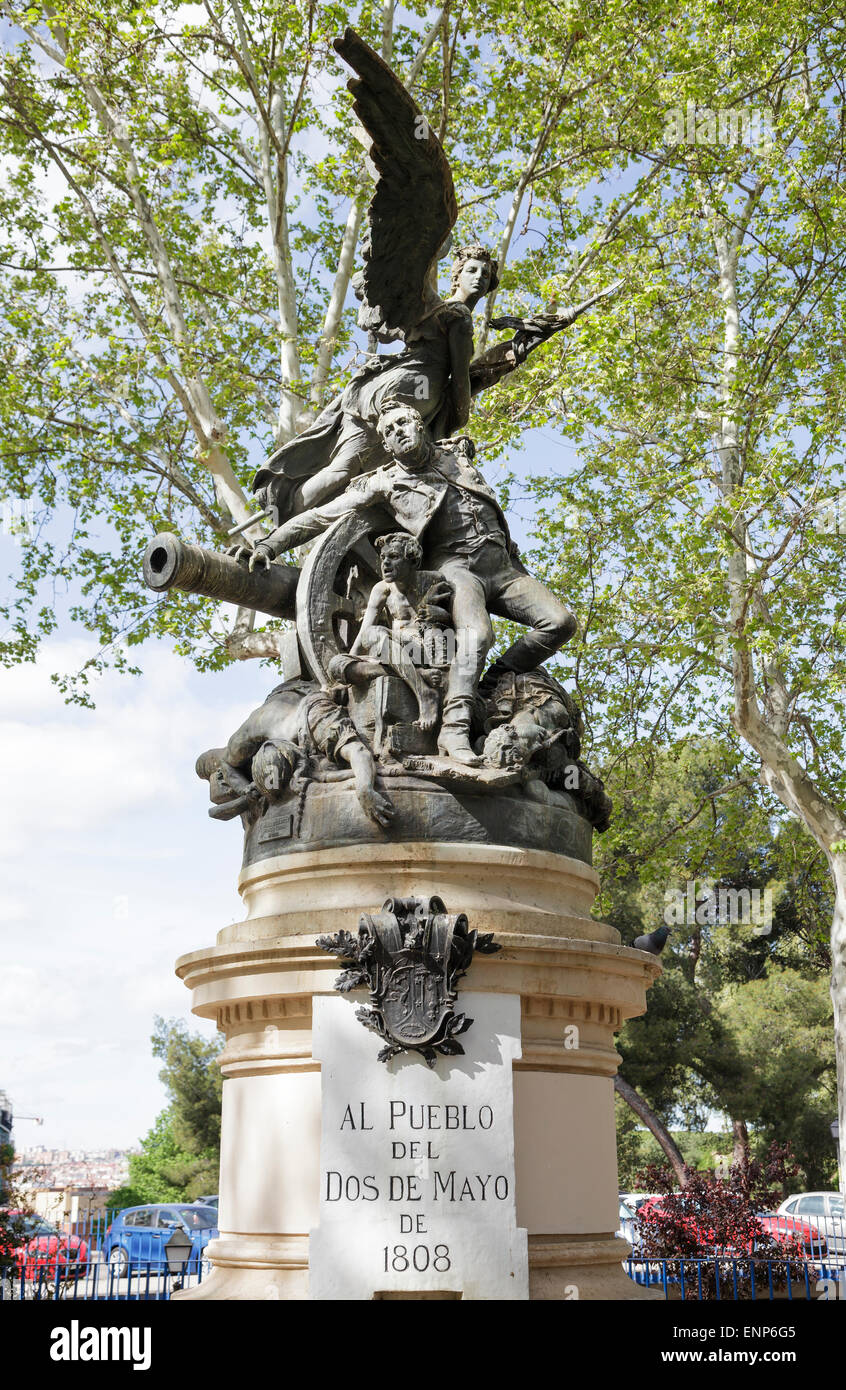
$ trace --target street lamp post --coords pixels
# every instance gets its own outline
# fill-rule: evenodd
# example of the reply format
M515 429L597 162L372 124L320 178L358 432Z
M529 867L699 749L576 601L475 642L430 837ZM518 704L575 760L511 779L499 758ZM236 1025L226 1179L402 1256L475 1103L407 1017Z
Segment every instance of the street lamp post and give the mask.
M174 1291L181 1288L185 1273L185 1269L193 1251L193 1243L190 1237L181 1226L177 1226L165 1245L165 1252L170 1275L173 1280Z

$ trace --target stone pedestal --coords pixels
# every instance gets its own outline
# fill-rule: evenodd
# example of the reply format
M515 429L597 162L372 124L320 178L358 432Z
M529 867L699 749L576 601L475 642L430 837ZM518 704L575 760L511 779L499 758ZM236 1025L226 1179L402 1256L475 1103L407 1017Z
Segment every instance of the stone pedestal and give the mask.
M629 1247L614 1236L618 1223L613 1077L619 1060L612 1036L625 1019L645 1011L647 987L661 968L653 956L621 946L618 932L588 916L599 882L590 866L564 855L484 844L418 842L341 847L268 857L243 870L239 883L248 916L219 933L216 945L181 957L176 971L192 991L192 1011L217 1021L227 1040L220 1062L224 1077L219 1237L207 1247L214 1273L201 1285L179 1296L190 1299L304 1299L308 1297L308 1233L319 1221L320 1067L311 1054L312 998L332 993L339 963L315 947L316 935L356 929L361 912L378 912L387 897L440 896L450 913L466 912L471 928L495 934L502 952L474 959L465 988L521 997L522 1058L514 1066L517 1221L529 1234L529 1286L531 1299L637 1298L643 1294L621 1269Z

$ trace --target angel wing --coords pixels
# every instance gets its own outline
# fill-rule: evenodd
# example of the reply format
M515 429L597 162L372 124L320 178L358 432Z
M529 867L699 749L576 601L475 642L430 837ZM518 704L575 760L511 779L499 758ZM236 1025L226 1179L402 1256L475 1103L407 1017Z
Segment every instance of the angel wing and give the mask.
M442 146L423 115L396 75L353 29L347 27L342 38L334 40L335 49L359 77L347 83L355 98L354 109L371 141L369 155L376 172L375 189L367 212L368 228L363 241L363 269L353 277L353 287L362 304L358 317L359 325L384 343L404 336L437 301L431 272L458 215L451 169Z

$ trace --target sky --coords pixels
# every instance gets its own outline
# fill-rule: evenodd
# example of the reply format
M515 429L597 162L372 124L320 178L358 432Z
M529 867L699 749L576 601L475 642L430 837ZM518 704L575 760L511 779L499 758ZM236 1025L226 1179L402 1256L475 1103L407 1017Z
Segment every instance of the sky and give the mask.
M240 862L240 824L218 824L207 818L207 787L193 773L196 754L224 740L274 683L274 673L252 662L206 676L159 645L143 651L144 675L135 679L107 673L98 684L95 711L66 706L48 676L90 652L87 640L49 642L37 663L5 672L0 679L0 737L8 776L0 816L3 891L0 900L0 1089L6 1089L18 1114L43 1117L43 1126L19 1119L14 1132L17 1147L126 1147L137 1143L166 1101L149 1040L155 1014L183 1018L209 1036L215 1025L190 1017L188 992L173 973L178 955L213 942L218 929L243 916L235 885Z

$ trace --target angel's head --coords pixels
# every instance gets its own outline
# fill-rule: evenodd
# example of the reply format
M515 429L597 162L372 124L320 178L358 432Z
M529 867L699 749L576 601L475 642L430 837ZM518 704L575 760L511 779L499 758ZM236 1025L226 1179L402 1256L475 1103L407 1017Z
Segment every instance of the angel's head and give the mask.
M473 242L458 249L452 266L451 291L454 298L459 298L474 305L483 297L497 288L499 283L498 263L484 246Z

